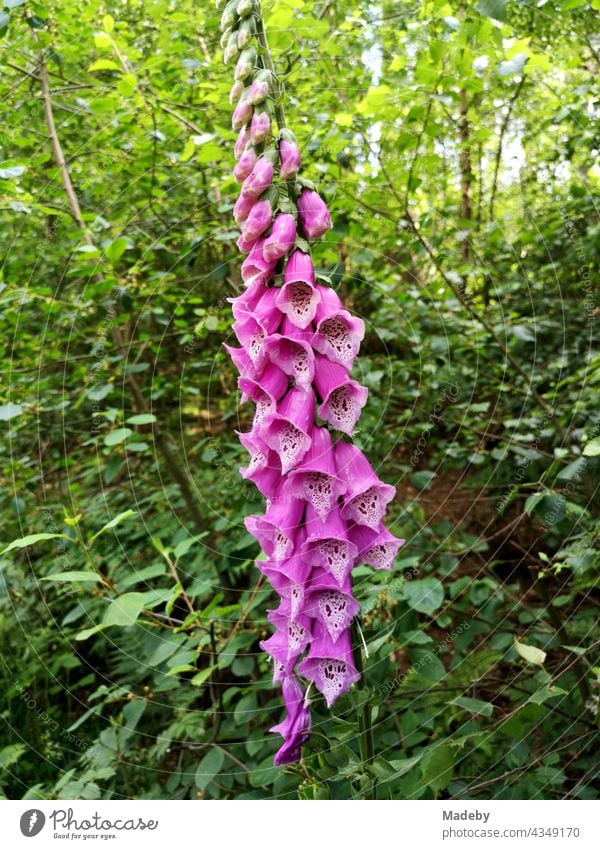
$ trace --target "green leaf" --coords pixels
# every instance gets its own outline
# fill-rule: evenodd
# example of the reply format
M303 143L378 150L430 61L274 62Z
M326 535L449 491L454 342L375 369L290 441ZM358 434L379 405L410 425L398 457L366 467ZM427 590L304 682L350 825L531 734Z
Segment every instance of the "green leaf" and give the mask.
M107 257L112 264L116 264L128 246L128 240L122 236L116 239L105 248L105 253Z
M444 588L440 581L432 577L422 579L407 581L404 586L404 597L411 608L419 612L430 615L443 604L444 596Z
M539 706L544 703L549 699L562 695L567 695L568 691L556 686L550 684L546 684L533 693L529 698L528 701Z
M106 624L99 624L86 629L85 629L77 633L75 637L76 641L82 641L86 640L90 637L102 631L106 627Z
M102 580L98 573L90 571L68 571L66 572L54 573L54 574L41 578L42 581L65 583L76 582L97 582Z
M96 538L110 529L113 528L132 516L138 515L139 512L129 509L116 516L106 524L89 539L89 544L93 543Z
M42 541L53 539L67 539L74 541L72 538L65 534L55 533L38 533L15 540L0 552L1 555L15 549L20 549L28 547Z
M130 428L119 428L111 432L106 435L104 440L104 444L109 447L120 443L124 441L134 433Z
M585 443L583 450L583 455L587 457L593 457L600 456L600 437L597 437Z
M431 787L435 793L443 789L451 782L454 768L455 753L452 747L449 743L443 743L424 756L421 765L421 770L423 781Z
M580 457L569 464L557 474L557 479L569 481L575 480L577 482L585 471L588 464L584 457Z
M89 72L104 70L112 70L119 71L120 67L115 61L108 59L97 59L93 64L89 66L88 71Z
M151 413L142 413L129 417L126 421L128 424L139 425L151 424L157 421L157 417Z
M416 489L427 491L431 489L433 479L436 477L436 473L431 471L424 470L412 474L411 480Z
M482 15L500 21L506 21L506 9L508 4L508 0L480 0L477 6L477 11Z
M6 421L21 414L23 410L23 406L19 404L11 403L0 405L0 421Z
M410 771L412 769L422 760L424 753L409 758L389 761L395 772L394 778L399 778Z
M144 607L145 597L144 593L135 592L131 592L120 596L112 601L105 614L103 620L103 624L105 627L114 625L126 627L134 624L138 618Z
M194 686L200 687L208 680L214 671L219 667L215 664L198 672L197 674L190 679L190 683Z
M107 33L103 32L98 32L94 34L94 40L95 44L98 49L112 49L113 43L110 37Z
M212 747L202 759L198 765L195 775L195 783L199 790L204 791L215 777L222 769L225 757L223 751L217 747Z
M515 638L514 645L516 650L519 655L529 663L540 666L544 664L546 657L546 652L534 646L522 643Z
M449 703L462 708L470 713L488 717L492 715L494 708L494 704L477 699L465 696L456 698Z

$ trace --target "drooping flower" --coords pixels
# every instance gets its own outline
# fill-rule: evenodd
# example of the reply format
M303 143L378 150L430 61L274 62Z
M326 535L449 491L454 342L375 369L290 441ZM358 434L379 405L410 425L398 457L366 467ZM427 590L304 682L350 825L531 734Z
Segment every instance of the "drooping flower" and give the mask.
M250 173L243 182L242 189L242 194L250 198L255 199L268 189L272 182L274 173L273 163L264 156L261 156L255 164Z
M309 255L300 250L295 250L288 259L285 269L283 278L284 282L276 301L278 308L287 315L291 322L302 330L306 329L314 319L317 307L320 301L320 296L314 282L315 278L313 265Z
M257 161L257 155L256 150L253 145L249 145L243 153L233 170L234 176L237 182L243 182L251 173Z
M300 168L301 162L301 156L296 142L282 137L279 143L280 163L281 161L280 174L281 180L290 180L294 178Z
M314 381L315 358L313 349L307 339L307 334L302 332L286 316L283 320L279 333L269 336L265 341L265 350L272 361L276 362L285 373L294 380L294 384L308 390Z
M303 188L298 198L297 204L299 216L304 233L308 239L312 239L317 238L325 233L332 225L331 217L326 204L319 194L314 190Z
M328 287L319 285L318 290L321 296L315 316L316 331L311 340L311 344L314 349L333 361L350 368L358 353L365 332L364 323L360 318L354 317L345 309L336 293Z
M279 213L274 220L271 233L265 240L264 251L265 260L278 260L287 254L293 246L296 238L296 222L294 216L288 213Z
M291 471L288 477L287 492L293 497L302 500L311 506L322 520L331 512L338 500L346 491L346 482L336 474L331 436L326 428L314 428L312 435L312 442L301 464Z
M276 452L279 456L284 474L288 472L298 464L304 457L310 446L313 427L315 399L311 389L307 390L297 387L290 390L279 405L277 412L269 414L266 418L261 428L261 435L266 444Z
M353 432L368 395L368 390L350 377L347 370L342 366L321 355L317 355L315 367L315 384L323 403L318 408L319 415L337 429L350 436Z
M260 72L254 79L247 92L247 99L253 106L257 106L265 101L269 93L270 88L269 81L269 76L268 72Z
M253 204L247 217L244 222L242 229L242 233L247 239L258 238L268 228L271 222L273 212L271 204L268 198L257 201Z
M275 269L276 261L270 261L265 258L264 253L265 238L254 238L248 236L249 254L242 264L241 271L242 279L247 287L248 286L267 283L272 277ZM243 233L240 238L247 239Z
M377 530L385 514L387 506L394 497L395 488L380 481L372 467L360 449L356 446L341 439L335 446L335 459L337 473L347 481L347 490L344 496L344 503L341 511L342 517L355 523L372 529Z
M247 100L242 97L235 108L232 117L232 125L233 129L238 130L241 128L251 120L253 116L253 107Z
M273 127L271 115L282 121L277 102L280 88L272 71L265 67L263 45L258 52L255 43L259 10L254 0L231 0L223 7L221 44L230 63L237 59L230 99L236 104L232 120L239 133L235 145L234 179L243 184L232 214L241 230L237 245L247 255L240 268L245 290L230 300L234 319L233 330L241 347L225 346L239 373L240 401L254 404L251 429L238 437L250 457L239 473L255 485L266 501L266 511L246 517L246 527L259 543L267 559L256 564L281 600L277 608L267 611L274 632L260 644L273 661L273 682L281 684L286 717L271 729L284 738L274 760L277 765L297 762L312 726L307 696L298 676L314 684L329 707L360 678L353 660L350 627L360 608L352 593L352 568L365 563L376 569L390 569L402 542L381 523L396 490L380 480L362 452L341 434L351 437L368 393L350 374L366 329L361 319L351 314L331 287L317 282L308 240L319 238L332 226L326 202L308 181L297 177L302 160L295 136L283 126Z
M271 732L281 734L284 739L284 743L275 755L274 762L276 766L298 762L300 758L301 748L308 738L311 728L311 719L309 710L305 703L304 691L294 674L283 678L282 691L286 712L286 716L284 720L270 729Z
M345 629L334 642L325 626L321 625L317 630L309 649L308 656L298 665L298 672L304 677L313 682L324 697L328 708L332 705L336 699L348 690L360 677L353 662L350 632Z
M264 109L259 110L255 110L250 125L250 136L254 145L259 144L264 141L271 130L271 120L268 111Z

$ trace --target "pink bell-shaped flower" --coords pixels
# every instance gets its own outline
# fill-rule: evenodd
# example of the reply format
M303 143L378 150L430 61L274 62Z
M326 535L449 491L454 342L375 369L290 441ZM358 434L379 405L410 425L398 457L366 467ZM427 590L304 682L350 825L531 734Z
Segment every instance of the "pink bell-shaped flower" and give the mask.
M358 552L357 557L358 562L370 565L376 569L390 570L398 551L405 541L396 537L382 524L375 530L364 525L357 524L352 526L349 531L349 537L356 546Z
M267 416L261 426L261 435L266 444L274 450L279 455L284 475L298 464L304 457L310 446L314 417L314 393L297 387L290 390L278 406L278 411Z
M344 496L344 502L341 513L343 519L377 530L385 514L387 506L395 496L395 488L380 481L370 464L360 449L351 443L341 440L335 444L334 452L337 474L347 482L347 491Z
M362 409L367 400L368 390L349 377L347 370L343 367L325 357L317 355L315 359L315 384L322 401L318 411L320 417L337 429L348 435L352 435Z
M301 463L289 473L287 488L287 492L292 496L307 502L311 505L322 520L326 517L346 490L346 484L336 473L331 437L328 430L323 427L314 427L312 434L312 441L310 447Z

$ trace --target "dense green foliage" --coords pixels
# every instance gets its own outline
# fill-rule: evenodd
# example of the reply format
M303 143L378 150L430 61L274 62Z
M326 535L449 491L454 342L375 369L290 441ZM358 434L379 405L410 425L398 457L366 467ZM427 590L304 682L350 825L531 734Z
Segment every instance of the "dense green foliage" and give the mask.
M600 353L594 328L600 309L593 289L598 139L594 132L597 0L368 2L285 0L263 3L273 55L285 83L287 116L305 153L306 171L329 201L336 226L316 248L316 261L368 329L356 373L371 391L356 439L400 493L391 508L391 530L407 540L393 575L358 568L355 581L369 653L364 683L329 712L314 698L315 729L299 767L272 767L281 702L258 642L269 632L265 613L273 599L258 580L256 546L241 520L260 509L260 498L236 473L244 455L233 431L248 429L252 411L239 405L234 370L221 347L231 337L228 298L240 285L235 239L228 69L222 65L214 3L164 0L30 2L6 0L0 16L2 306L1 476L0 637L1 671L0 792L10 798L349 798L376 781L378 798L595 798L598 793L599 637L597 626ZM377 756L373 764L360 763L355 708L369 699ZM50 109L76 195L69 200L50 135Z

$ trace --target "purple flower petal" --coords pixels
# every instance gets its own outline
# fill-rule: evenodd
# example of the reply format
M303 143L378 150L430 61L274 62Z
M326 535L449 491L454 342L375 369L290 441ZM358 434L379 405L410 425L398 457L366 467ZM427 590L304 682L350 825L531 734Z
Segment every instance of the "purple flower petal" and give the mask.
M240 158L233 171L234 177L236 181L241 183L243 181L250 175L257 161L257 155L255 147L251 145L245 149Z
M271 222L273 212L270 201L266 199L255 201L249 198L249 202L253 204L251 209L243 224L242 231L242 235L247 239L257 239L269 226ZM240 195L238 203L246 196Z
M272 182L274 173L273 163L262 155L256 162L249 174L243 182L242 191L244 195L253 199L257 199L262 193L268 189ZM243 162L243 156L239 162L237 168Z
M261 572L267 577L278 594L289 601L289 618L293 620L303 613L306 593L306 583L311 570L304 560L298 554L280 562L272 561L257 561L257 565Z
M313 350L303 334L285 316L283 320L280 334L274 334L265 340L265 350L272 361L277 363L284 372L294 379L296 385L308 390L313 383L315 362Z
M390 570L398 551L405 541L394 536L382 523L376 531L363 525L355 525L350 528L349 535L356 546L358 551L358 561L370 565L376 569Z
M261 436L267 445L276 451L280 458L284 474L296 466L303 458L310 446L314 415L314 395L312 390L306 391L297 387L289 391L281 403L277 412L267 416L261 426Z
M227 301L232 304L232 312L235 318L239 318L252 312L262 297L265 293L267 289L264 283L260 281L256 281L249 284L241 294L232 298L227 298Z
M267 110L259 111L254 110L250 126L250 136L253 144L257 145L264 141L271 131L271 120Z
M340 440L336 445L334 450L337 473L347 482L348 489L344 497L344 504L341 511L342 518L377 530L385 514L387 506L395 496L395 488L380 481L362 451L353 444Z
M238 380L238 387L243 392L245 397L253 401L257 406L262 408L263 413L256 419L261 422L265 415L276 410L276 403L288 389L288 376L272 362L268 362L259 377L255 379L243 375Z
M318 409L319 415L337 429L349 435L353 433L355 425L359 418L362 407L367 403L368 390L349 377L345 368L317 354L315 366L315 384L323 402Z
M358 352L365 332L364 323L361 319L354 317L346 310L342 306L337 295L327 287L318 286L318 290L322 296L315 315L316 331L311 340L312 347L320 353L326 356L331 360L350 368Z
M304 188L301 192L298 199L297 204L299 216L304 233L308 239L313 239L319 237L332 227L331 217L325 202L317 192L310 189Z
M320 634L315 638L311 644L308 655L299 665L298 670L301 675L314 683L317 688L324 696L327 706L331 707L335 700L349 689L352 684L359 680L360 676L353 663L350 635L348 630L341 634L334 643L326 628L322 627Z
M282 139L279 144L280 160L281 161L280 176L281 180L289 180L295 177L301 165L301 156L297 145L293 142Z
M283 736L284 742L276 754L274 760L275 765L280 765L294 763L300 760L301 752L301 746L307 741L311 728L311 720L310 713L306 705L303 691L296 677L290 674L283 680L282 691L286 712L286 717L282 722L271 728L271 732L278 733Z
M284 283L305 282L315 286L315 276L313 264L310 255L298 249L292 252L287 261L284 274Z
M276 261L284 256L293 247L296 237L296 222L294 216L288 213L280 213L275 217L270 235L265 240L263 251L264 256L267 261Z
M287 492L294 497L308 502L322 519L328 515L341 495L346 492L346 484L336 473L331 437L326 428L320 427L315 427L312 433L312 440L311 445L301 464L291 471L288 480Z
M255 431L248 433L238 433L240 441L250 455L249 466L240 468L240 473L243 478L254 483L263 496L268 499L274 497L280 484L282 472L280 463L277 454L269 449Z
M305 611L307 615L318 619L326 629L335 644L340 637L350 626L353 619L360 610L360 606L350 593L344 593L338 587L321 589L314 591L311 585L311 591L305 602Z
M248 257L243 261L241 269L242 279L247 287L255 285L262 286L270 280L274 275L276 261L269 261L265 259L263 251L265 240L264 238L258 238L253 241ZM274 294L272 310L274 309ZM243 233L241 239L245 238Z
M290 557L294 550L298 530L304 511L304 505L300 502L285 496L283 492L283 487L281 483L264 516L248 516L244 522L249 532L258 539L262 549L270 559L278 562Z
M337 509L332 510L323 521L309 503L306 509L306 529L307 537L301 548L301 554L311 566L323 568L331 573L339 586L345 585L349 575L357 560L358 552L356 544L349 538L345 523Z
M250 140L250 133L248 127L243 127L240 131L234 147L234 155L236 159L239 159L242 155L247 145Z

